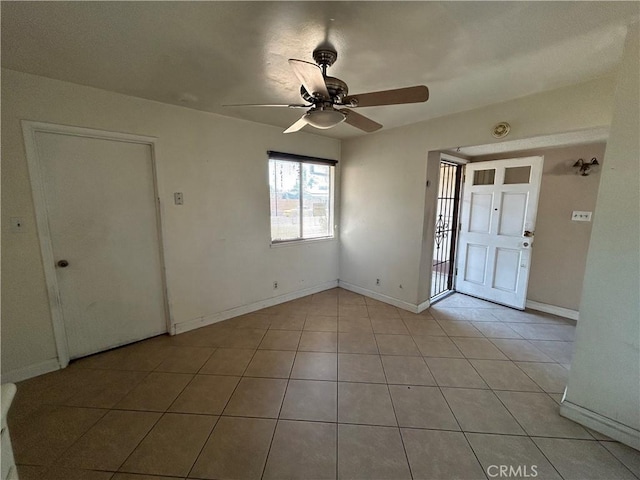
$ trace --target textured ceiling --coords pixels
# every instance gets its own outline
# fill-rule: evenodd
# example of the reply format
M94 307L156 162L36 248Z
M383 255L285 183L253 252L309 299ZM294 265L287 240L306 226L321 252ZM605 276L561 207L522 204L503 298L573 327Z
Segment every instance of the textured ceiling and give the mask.
M634 2L265 2L2 2L2 67L13 69L154 100L286 128L301 116L301 110L282 109L221 107L228 103L300 103L298 82L288 66L287 58L310 60L314 47L328 41L338 49L338 60L328 73L347 82L351 94L422 84L429 86L432 98L425 104L363 108L358 111L390 128L503 101L609 74L615 69L621 55L627 25L639 18L640 3ZM308 126L305 130L339 138L362 135L361 131L345 124L323 132Z

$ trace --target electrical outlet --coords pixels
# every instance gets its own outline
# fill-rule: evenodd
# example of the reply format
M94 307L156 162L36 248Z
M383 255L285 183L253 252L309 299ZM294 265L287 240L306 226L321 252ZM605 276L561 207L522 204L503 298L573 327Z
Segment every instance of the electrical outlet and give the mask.
M376 279L376 285L380 285L380 279L378 279L380 278Z
M275 281L273 283L273 288L276 289L278 288L278 283L279 282Z
M588 211L573 211L572 214L571 220L574 221L591 222L592 212Z
M174 195L174 201L175 205L183 205L183 193L181 192L175 192Z

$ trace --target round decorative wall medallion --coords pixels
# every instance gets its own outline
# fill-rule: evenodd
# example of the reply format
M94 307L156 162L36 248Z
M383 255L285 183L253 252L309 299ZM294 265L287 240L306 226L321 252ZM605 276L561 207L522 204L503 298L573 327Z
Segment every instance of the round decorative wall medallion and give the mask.
M496 138L502 138L506 136L507 136L510 131L510 125L506 122L502 122L495 125L492 130L492 135Z

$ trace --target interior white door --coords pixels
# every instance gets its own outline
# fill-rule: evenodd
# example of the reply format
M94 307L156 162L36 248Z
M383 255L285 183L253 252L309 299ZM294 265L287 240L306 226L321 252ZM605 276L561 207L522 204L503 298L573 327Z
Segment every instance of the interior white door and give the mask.
M542 173L543 157L528 157L512 159L472 163L466 165L460 226L456 283L457 291L516 308L521 309L525 307L537 208Z
M151 146L146 144L38 131L35 138L46 206L61 306L70 358L76 358L166 332L166 319Z

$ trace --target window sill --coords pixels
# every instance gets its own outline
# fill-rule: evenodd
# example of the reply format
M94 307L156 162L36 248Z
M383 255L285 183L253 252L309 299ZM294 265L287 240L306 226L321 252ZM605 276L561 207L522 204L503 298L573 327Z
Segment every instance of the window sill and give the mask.
M290 246L311 244L316 243L323 243L337 240L335 235L331 237L323 237L307 239L300 239L284 241L273 242L269 243L271 248L277 248Z

